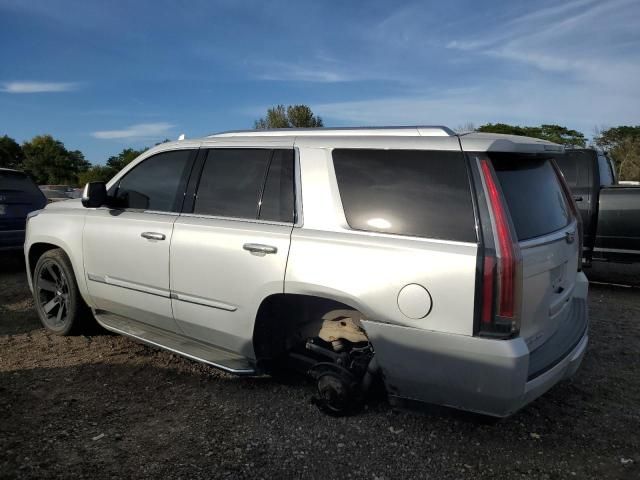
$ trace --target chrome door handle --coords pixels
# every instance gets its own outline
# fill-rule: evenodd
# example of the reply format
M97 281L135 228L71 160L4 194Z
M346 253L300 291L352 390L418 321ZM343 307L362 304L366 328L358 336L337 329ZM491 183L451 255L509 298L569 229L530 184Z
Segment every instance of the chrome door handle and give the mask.
M243 245L243 249L249 251L249 252L267 254L273 254L277 253L277 247L268 245L251 243L247 243Z
M166 236L165 235L161 233L151 232L143 232L142 234L141 232L141 237L151 240L165 240Z

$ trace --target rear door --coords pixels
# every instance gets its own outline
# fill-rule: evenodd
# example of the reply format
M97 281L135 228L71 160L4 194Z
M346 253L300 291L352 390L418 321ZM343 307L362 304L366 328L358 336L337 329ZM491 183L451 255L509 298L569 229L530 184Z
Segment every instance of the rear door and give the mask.
M540 156L521 156L509 153L491 153L490 156L511 216L521 250L523 274L522 297L522 311L520 333L532 351L547 341L570 319L574 306L572 301L578 268L579 242L578 225L564 194L550 157Z
M24 233L27 213L42 208L46 205L46 199L40 190L28 176L21 172L0 169L0 248L19 246L24 243Z
M193 204L175 223L171 248L171 294L174 317L186 336L254 359L252 339L255 316L262 300L271 294L283 293L284 277L294 219L294 149L252 148L212 148L206 154Z

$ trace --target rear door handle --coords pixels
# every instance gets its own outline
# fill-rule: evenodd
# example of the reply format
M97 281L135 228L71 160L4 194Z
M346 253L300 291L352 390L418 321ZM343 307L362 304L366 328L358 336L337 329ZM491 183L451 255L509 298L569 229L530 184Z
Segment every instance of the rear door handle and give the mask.
M141 232L141 237L151 240L165 240L166 236L164 234L155 232L143 232L142 234Z
M247 243L243 245L243 249L249 251L249 252L267 254L273 254L277 253L277 247L268 245L252 243Z
M574 201L578 202L583 201L583 197L579 195L574 195L576 196L573 196Z

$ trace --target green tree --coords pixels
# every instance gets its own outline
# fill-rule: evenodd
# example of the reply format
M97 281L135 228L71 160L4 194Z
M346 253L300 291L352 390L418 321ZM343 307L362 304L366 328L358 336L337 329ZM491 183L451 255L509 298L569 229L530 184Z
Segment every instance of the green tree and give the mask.
M585 136L581 132L562 126L551 124L543 124L540 126L521 126L498 123L494 124L490 123L478 127L475 131L526 136L542 139L569 146L584 147L586 144Z
M78 184L78 174L87 170L90 165L79 150L68 151L62 142L54 139L51 135L39 135L28 141L23 143L22 147L25 157L23 164L24 169L31 174L39 184L65 184L74 185Z
M281 128L306 128L323 127L323 122L321 117L314 115L310 107L302 105L290 105L286 107L283 105L276 105L275 107L269 108L265 117L255 121L254 129Z
M78 182L80 186L84 186L86 183L99 181L108 182L117 172L112 168L105 165L92 165L90 168L83 172L78 175Z
M5 168L20 169L24 160L24 152L18 143L12 138L6 135L0 137L0 168Z
M640 138L640 125L638 126L622 126L614 127L602 130L596 130L594 141L596 145L609 151L620 145L624 141L630 138Z
M106 163L106 165L114 170L114 175L121 170L132 161L148 149L144 148L140 150L136 150L131 148L127 148L122 150L119 154L109 157Z
M597 131L593 142L598 146L608 151L614 162L619 179L640 181L640 126L620 126L598 131Z

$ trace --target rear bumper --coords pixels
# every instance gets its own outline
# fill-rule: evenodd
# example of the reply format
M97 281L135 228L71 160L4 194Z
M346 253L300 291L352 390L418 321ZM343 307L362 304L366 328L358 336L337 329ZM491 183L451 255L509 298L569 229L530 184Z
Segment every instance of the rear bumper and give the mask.
M376 350L376 356L384 375L389 396L443 405L500 417L504 417L512 414L544 393L560 381L573 375L580 365L588 343L587 308L580 308L578 320L584 322L585 326L569 350L559 350L553 364L534 377L530 375L530 353L524 340L520 338L509 340L494 340L469 336L447 334L368 321L362 322ZM586 302L588 284L585 275L580 272L575 290L574 301Z

